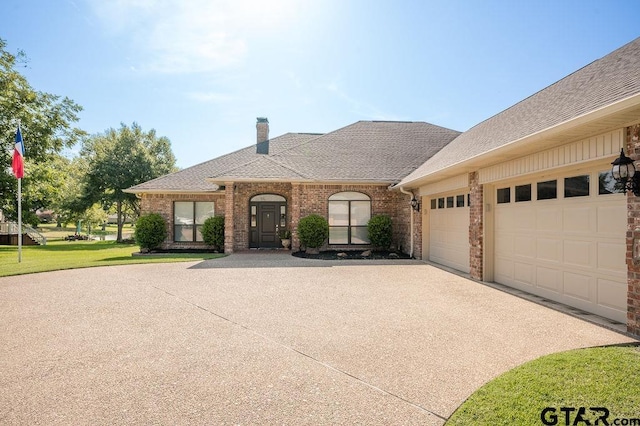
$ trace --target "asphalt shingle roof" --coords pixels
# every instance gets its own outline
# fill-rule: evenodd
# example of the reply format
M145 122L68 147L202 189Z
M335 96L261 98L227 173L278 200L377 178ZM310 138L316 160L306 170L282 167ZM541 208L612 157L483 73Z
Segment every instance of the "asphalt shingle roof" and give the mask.
M129 192L166 191L212 191L217 187L206 179L220 182L238 180L356 181L396 183L420 165L457 136L459 132L422 122L360 121L325 135L298 133L290 133L269 140L269 155L257 154L255 144L240 150L194 166L129 188Z
M465 159L469 159L541 131L640 93L640 37L604 57L588 65L498 114L482 122L463 133L412 173L402 180L401 185L421 178L446 168Z

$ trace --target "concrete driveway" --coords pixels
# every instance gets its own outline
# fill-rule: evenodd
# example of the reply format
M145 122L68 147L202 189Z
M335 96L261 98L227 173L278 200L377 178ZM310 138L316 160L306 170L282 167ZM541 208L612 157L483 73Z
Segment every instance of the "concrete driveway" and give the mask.
M546 354L581 347L630 342L628 337L416 261L370 262L327 262L296 259L283 255L236 254L224 259L190 263L96 268L0 278L0 424L242 424L442 424L463 401L481 385L513 367Z

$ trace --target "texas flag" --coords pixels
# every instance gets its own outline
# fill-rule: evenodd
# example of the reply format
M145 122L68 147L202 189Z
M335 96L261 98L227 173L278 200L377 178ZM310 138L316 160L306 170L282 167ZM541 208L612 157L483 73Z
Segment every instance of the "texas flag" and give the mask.
M15 137L15 149L14 149L12 165L13 172L17 179L21 179L24 175L24 146L23 139L21 133L19 125Z

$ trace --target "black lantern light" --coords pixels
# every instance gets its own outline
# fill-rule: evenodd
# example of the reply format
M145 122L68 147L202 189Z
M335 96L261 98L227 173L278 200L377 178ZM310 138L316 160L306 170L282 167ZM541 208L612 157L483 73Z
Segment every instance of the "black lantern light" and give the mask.
M633 192L635 196L640 196L640 173L636 173L636 171L633 160L625 155L623 149L621 149L621 153L619 158L612 162L612 174L614 178L624 190Z
M420 211L420 204L418 200L413 196L410 202L411 207L416 211Z

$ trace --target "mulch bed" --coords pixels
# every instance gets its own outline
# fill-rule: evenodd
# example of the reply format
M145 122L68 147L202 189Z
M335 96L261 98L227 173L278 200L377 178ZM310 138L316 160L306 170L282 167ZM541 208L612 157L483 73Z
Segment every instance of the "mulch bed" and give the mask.
M376 259L410 259L409 255L403 253L390 251L372 251L368 250L354 251L323 251L317 254L310 254L301 251L292 253L293 256L310 259L331 260Z

